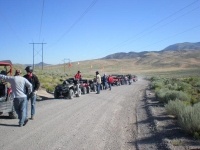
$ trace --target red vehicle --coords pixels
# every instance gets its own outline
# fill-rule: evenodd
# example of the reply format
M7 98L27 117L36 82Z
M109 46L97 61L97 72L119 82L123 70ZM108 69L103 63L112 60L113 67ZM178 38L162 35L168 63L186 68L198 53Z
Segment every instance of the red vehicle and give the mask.
M14 109L13 102L12 90L10 86L9 87L8 83L2 80L0 82L0 115L6 113L8 113L10 118L12 119L16 119L17 117L16 113ZM6 75L12 75L12 62L9 60L3 60L5 61L0 61L0 71L1 69L0 73Z
M83 94L84 94L88 93L89 95L91 88L90 90L90 85L88 80L86 79L81 79L80 82L80 87Z
M113 77L113 81L112 85L116 85L119 86L121 85L121 78L117 75L110 75Z

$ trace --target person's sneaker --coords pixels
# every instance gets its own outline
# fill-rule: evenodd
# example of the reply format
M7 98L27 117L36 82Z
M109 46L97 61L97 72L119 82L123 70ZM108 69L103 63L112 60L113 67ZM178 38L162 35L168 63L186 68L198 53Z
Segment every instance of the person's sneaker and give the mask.
M20 124L19 123L19 127L22 127L24 125Z
M27 124L28 120L27 118L24 122L23 126L25 126Z

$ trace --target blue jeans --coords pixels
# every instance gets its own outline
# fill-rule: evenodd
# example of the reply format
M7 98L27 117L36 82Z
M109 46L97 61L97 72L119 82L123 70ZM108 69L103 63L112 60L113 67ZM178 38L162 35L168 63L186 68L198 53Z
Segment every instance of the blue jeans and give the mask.
M99 95L100 91L100 83L97 83L97 92Z
M19 121L19 125L23 125L26 118L26 111L27 97L22 97L24 98L14 98L14 102L13 100L14 104L14 107L16 112L18 116Z
M108 83L109 88L111 91L111 83Z
M32 97L28 96L26 110L27 108L26 117L27 119L28 117L28 110L29 98L31 102L31 116L35 115L35 107L37 95L35 93L34 95L30 96Z

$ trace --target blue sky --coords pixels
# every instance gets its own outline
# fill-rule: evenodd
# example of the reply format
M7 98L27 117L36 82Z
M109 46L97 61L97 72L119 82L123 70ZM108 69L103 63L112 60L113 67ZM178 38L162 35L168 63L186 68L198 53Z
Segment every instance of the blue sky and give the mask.
M186 42L200 42L200 0L0 0L0 60L10 59L14 63L31 64L33 61L33 45L29 43L47 43L43 45L43 62L50 64L58 64L63 63L63 60L68 61L69 58L71 62L86 60L101 58L110 54L121 52L128 52L132 51L136 52L147 51L159 51L172 44ZM34 62L38 63L42 61L42 44L35 44L34 49Z

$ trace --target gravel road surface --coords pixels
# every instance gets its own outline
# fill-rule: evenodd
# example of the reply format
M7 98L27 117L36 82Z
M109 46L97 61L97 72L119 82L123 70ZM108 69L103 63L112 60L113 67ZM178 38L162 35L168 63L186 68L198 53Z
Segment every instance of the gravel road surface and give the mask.
M18 119L9 119L5 116L0 116L0 149L3 150L137 150L141 148L137 143L137 137L142 138L138 134L137 116L136 112L138 108L137 103L143 99L146 87L147 87L147 81L141 79L131 85L126 85L114 87L113 86L112 91L104 90L99 94L92 93L83 95L79 98L75 98L71 100L67 99L53 99L53 98L45 100L37 101L36 106L36 113L35 120L30 120L25 127L18 127ZM142 132L140 127L140 132Z

